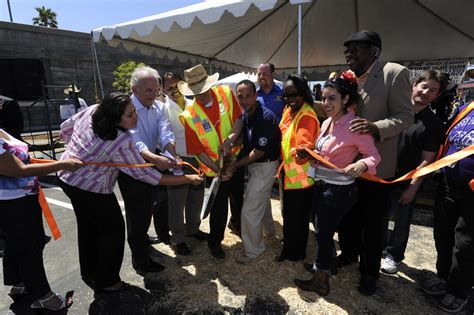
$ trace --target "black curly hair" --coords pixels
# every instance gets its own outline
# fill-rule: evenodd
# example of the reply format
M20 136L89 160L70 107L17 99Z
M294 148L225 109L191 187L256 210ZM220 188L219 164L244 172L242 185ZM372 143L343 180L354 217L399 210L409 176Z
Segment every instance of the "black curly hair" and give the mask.
M347 112L348 107L352 105L357 105L359 101L360 97L358 90L358 86L356 81L349 81L341 77L337 76L325 82L324 88L331 87L336 89L341 95L341 99L344 99L349 94L349 99L347 103L343 105L344 112Z
M305 102L312 106L313 106L314 101L311 94L312 94L307 81L305 78L300 75L295 74L293 75L288 75L288 76L285 82L291 81L295 85L298 95L302 96L303 97Z

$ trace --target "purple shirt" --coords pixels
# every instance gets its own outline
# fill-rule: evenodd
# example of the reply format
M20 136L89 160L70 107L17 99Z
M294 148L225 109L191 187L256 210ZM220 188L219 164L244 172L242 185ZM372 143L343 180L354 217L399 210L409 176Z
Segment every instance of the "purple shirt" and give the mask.
M140 164L145 163L135 145L135 143L129 133L118 130L116 139L111 141L102 139L95 134L92 129L92 115L97 107L96 104L66 120L61 126L61 139L67 143L67 150L62 154L61 159L75 158L85 162L105 162L135 164ZM111 194L116 183L119 171L123 172L138 180L145 182L152 185L157 185L161 178L161 174L154 168L137 168L106 166L85 165L75 172L61 171L58 172L60 179L70 185L87 191L104 194Z
M446 155L452 154L474 144L474 110L472 110L467 115L452 128L448 135L448 147ZM474 178L474 155L471 155L455 163L454 167L445 167L444 171L448 177L450 179L461 185L469 184L469 181ZM462 111L463 108L459 109Z
M333 164L342 170L347 166L352 163L358 154L362 155L361 160L367 165L369 174L375 175L377 166L380 162L381 158L379 152L375 146L373 136L366 134L352 133L349 129L350 125L350 121L356 118L352 112L348 112L336 121L333 130L332 134L327 137L323 140L333 118L328 118L323 122L316 144L316 152Z

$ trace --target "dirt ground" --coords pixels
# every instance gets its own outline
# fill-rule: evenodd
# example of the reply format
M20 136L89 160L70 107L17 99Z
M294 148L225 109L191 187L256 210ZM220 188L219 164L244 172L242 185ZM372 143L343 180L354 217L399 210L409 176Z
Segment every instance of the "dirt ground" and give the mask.
M212 258L205 243L189 241L194 252L189 256L176 256L168 246L161 244L155 246L157 260L168 266L164 272L147 276L144 282L145 288L151 292L152 296L146 299L146 308L140 310L140 314L159 314L171 313L240 314L374 314L443 314L434 306L437 300L424 294L418 284L433 275L435 270L435 254L432 229L429 225L430 212L418 211L412 228L405 261L401 265L399 273L392 276L381 274L377 292L370 298L357 293L358 274L357 265L348 266L331 278L331 294L323 299L315 293L310 293L298 290L293 283L294 278L309 278L310 274L304 270L301 262L288 262L278 263L273 260L281 249L282 225L278 201L273 200L273 211L277 233L276 237L266 239L267 250L263 255L248 263L241 263L242 245L239 237L226 230L224 245L226 259L221 261ZM120 311L114 305L114 299L98 301L96 305L91 305L90 313L105 314L132 314L137 310L133 307L140 298L139 290L134 294L122 294ZM311 233L307 252L308 262L314 255L314 234ZM202 226L203 230L208 230L207 219ZM462 314L472 314L472 306ZM140 282L131 284L141 286ZM124 303L123 299L130 301Z

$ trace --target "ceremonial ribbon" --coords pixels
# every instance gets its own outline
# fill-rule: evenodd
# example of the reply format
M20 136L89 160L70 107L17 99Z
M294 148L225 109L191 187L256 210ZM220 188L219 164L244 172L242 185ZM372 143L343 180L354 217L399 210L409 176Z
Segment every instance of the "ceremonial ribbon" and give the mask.
M38 197L42 212L54 239L57 240L61 237L61 233L55 219L53 214L46 199L44 192L40 186L39 189L39 193ZM155 165L151 163L133 164L120 163L100 162L83 162L83 164L88 165L109 166L122 167L139 168L150 167L154 167ZM201 171L188 162L182 161L177 165L182 165L190 167L194 171L199 175L201 175ZM49 163L56 162L53 160L39 159L31 158L30 161L32 163Z
M396 179L391 181L387 181L376 176L367 173L363 173L360 177L368 180L380 183L386 184L390 184L411 179L419 177L424 176L437 170L452 164L474 153L474 144L459 151L447 156L421 168L413 170L402 176ZM343 171L330 162L325 159L312 150L305 148L306 152L307 152L318 161L327 166L338 171L343 172ZM471 190L474 185L473 180L471 180L470 184Z

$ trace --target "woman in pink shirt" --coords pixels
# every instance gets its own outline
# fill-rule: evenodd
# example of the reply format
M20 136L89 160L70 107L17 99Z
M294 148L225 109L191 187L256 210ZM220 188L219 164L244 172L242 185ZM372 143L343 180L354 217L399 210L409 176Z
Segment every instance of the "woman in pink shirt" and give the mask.
M359 97L356 80L352 73L345 72L341 76L329 80L325 83L322 95L322 105L328 119L323 122L320 133L316 141L314 151L339 168L335 170L312 161L315 169L314 177L317 183L314 193L314 204L316 208L316 241L317 247L316 260L313 266L309 265L313 273L313 277L309 280L303 280L295 279L296 285L303 290L316 292L322 296L328 295L330 290L329 281L330 270L334 248L333 236L340 222L344 216L352 207L356 201L357 195L355 179L365 172L376 174L376 167L380 161L380 156L375 146L373 137L368 134L351 133L349 129L350 121L357 118L349 108L357 104ZM302 156L306 155L304 150L298 149L298 155ZM362 157L355 161L358 156Z
M161 175L154 167L138 168L119 166L86 165L74 173L66 171L59 172L60 186L71 200L77 221L80 269L83 281L96 292L117 292L130 286L122 282L119 275L124 252L125 226L121 210L113 190L120 171L136 179L152 185L162 185L201 184L204 178L198 175ZM128 130L136 127L138 118L134 107L128 95L119 93L112 93L104 98L101 104L92 106L70 118L61 125L61 137L68 145L60 160L74 158L85 162L101 162L119 164L145 164Z

